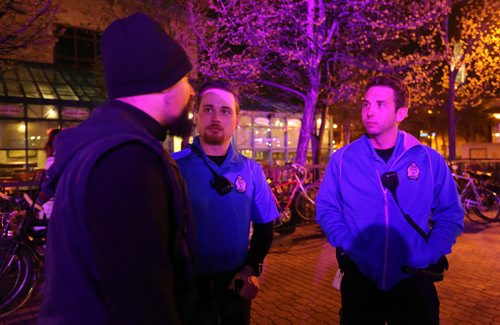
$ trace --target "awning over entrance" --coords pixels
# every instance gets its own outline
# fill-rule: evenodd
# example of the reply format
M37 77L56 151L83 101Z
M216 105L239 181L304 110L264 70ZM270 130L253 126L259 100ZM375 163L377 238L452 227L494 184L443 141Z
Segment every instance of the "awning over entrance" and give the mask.
M21 168L26 172L43 168L45 160L43 149L47 136L47 130L54 128L64 128L76 126L88 117L94 108L107 99L101 69L85 69L44 63L4 60L0 59L0 176L9 176ZM245 152L248 156L260 161L287 161L291 159L299 136L302 105L290 104L265 96L259 97L242 94L240 98L242 112L239 127L236 132L235 141L237 148Z
M0 102L7 103L18 103L80 107L94 107L100 103L104 102L107 96L102 76L98 69L86 69L42 63L24 61L0 60ZM292 105L271 99L257 96L248 97L241 94L241 106L242 110L262 111L280 113L303 113L303 108L299 105Z
M93 107L105 100L106 94L102 79L97 71L90 69L84 69L33 62L0 60L0 102L7 103L22 103L44 105L71 106L76 106Z
M303 107L299 105L293 104L289 104L271 99L258 96L248 97L242 96L241 103L242 110L263 111L274 113L303 113Z

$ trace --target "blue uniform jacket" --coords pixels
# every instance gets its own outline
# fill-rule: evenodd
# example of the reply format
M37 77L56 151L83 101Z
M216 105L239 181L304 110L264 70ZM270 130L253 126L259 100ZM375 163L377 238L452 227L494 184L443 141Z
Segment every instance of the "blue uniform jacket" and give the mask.
M176 161L187 184L189 193L192 203L197 232L196 239L196 248L197 254L196 261L197 271L202 274L210 274L235 270L243 265L248 253L250 222L259 223L267 223L278 217L278 212L268 185L261 167L258 163L241 155L230 146L226 159L221 166L218 166L206 156L199 143L198 137L196 136L192 145L200 150L185 149L172 155ZM229 194L221 196L210 185L210 181L213 177L208 165L218 174L224 176L235 185Z
M317 221L325 232L329 241L333 246L342 248L355 263L363 274L373 280L380 289L388 290L409 275L401 271L403 266L422 268L436 262L440 256L450 253L457 236L463 231L463 211L453 178L442 156L434 150L421 144L417 139L403 131L399 131L394 153L387 163L378 156L366 135L336 152L331 158L317 197ZM381 175L390 171L396 171L400 182L397 191L397 196L403 210L427 233L432 232L427 242L409 224L398 207L392 194L384 188L381 182Z

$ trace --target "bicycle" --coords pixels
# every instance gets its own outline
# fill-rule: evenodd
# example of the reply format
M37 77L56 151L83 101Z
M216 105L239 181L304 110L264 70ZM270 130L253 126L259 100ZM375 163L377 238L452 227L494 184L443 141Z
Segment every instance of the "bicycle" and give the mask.
M481 176L478 172L466 171L463 176L453 173L452 174L455 180L462 204L465 210L467 217L472 221L477 223L492 222L500 222L500 200L497 194L486 186L485 182L486 176ZM478 217L482 220L477 220L473 219L473 215ZM475 177L471 176L473 173Z
M271 188L272 194L278 209L279 216L275 221L275 229L291 221L295 214L306 222L315 221L315 199L319 189L318 184L314 183L304 185L307 174L307 169L304 167L294 163L287 163L292 172L291 179L281 183L268 177L268 182Z
M48 224L47 218L39 220L36 216L41 207L33 202L26 193L22 195L18 193L11 196L0 192L0 198L3 199L2 204L8 212L2 212L0 222L0 318L1 318L15 311L28 301L34 291L43 268L43 260L45 253L45 241Z

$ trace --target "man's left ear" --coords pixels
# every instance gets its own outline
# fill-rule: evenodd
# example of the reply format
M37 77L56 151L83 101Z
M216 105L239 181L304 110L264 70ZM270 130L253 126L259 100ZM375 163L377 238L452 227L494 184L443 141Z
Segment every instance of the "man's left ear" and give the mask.
M396 120L399 124L400 123L408 116L408 108L406 107L400 107L396 112Z
M192 120L194 125L196 126L198 123L198 111L194 111L193 113L193 117Z

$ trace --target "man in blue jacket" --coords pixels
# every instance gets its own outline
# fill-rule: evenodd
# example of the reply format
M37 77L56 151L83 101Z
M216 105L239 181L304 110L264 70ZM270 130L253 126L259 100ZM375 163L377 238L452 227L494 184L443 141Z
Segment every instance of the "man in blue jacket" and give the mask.
M258 285L256 276L260 275L262 263L271 245L273 237L273 221L278 215L276 206L260 165L242 155L233 148L231 140L239 121L239 104L234 90L226 81L212 81L205 84L199 92L194 119L199 135L195 137L191 147L173 155L186 181L191 199L196 223L196 253L195 268L199 277L197 283L197 324L250 324L251 294L247 289L252 288L254 292ZM250 223L253 222L253 233L249 244Z
M444 255L449 254L457 236L463 231L463 212L454 181L442 156L407 133L399 130L399 124L407 117L409 104L408 90L400 79L386 75L369 79L362 104L362 119L366 132L364 136L336 152L331 158L317 197L317 221L325 232L330 243L337 248L337 257L343 276L340 289L342 298L341 324L439 324L439 302L434 283L447 263Z

